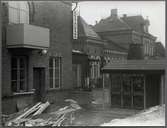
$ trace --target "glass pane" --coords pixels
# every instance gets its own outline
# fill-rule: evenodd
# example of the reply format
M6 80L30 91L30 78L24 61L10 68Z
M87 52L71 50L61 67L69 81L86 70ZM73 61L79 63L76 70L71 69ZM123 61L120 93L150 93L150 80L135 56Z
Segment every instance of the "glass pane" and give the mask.
M120 92L121 88L121 75L117 74L119 75L112 75L111 82L111 86L112 92Z
M140 109L144 108L144 100L143 96L134 96L133 102L134 106L134 108Z
M25 59L24 58L20 58L20 68L25 68Z
M25 81L20 81L20 91L25 91Z
M12 80L17 80L17 70L12 70Z
M17 68L17 59L16 58L12 58L12 69L15 68Z
M17 92L17 81L12 81L11 85L12 83L12 90L13 92Z
M59 79L55 79L55 88L59 88Z
M123 87L124 94L125 93L130 93L131 92L131 88L130 77L126 75L124 75L123 78L123 83L122 81Z
M53 88L53 78L50 78L50 86L48 87Z
M131 95L123 95L123 106L126 107L131 107L132 99Z
M28 11L29 9L27 1L19 1L21 11L22 10Z
M53 58L50 58L49 61L49 67L52 68L53 68Z
M142 77L138 77L138 76L134 78L133 79L133 86L134 92L143 93L144 89L144 81Z
M50 70L49 68L50 78L53 78L53 69L51 68Z
M28 17L28 13L25 11L20 11L20 23L29 23L29 22L28 19L29 21Z
M59 78L59 69L57 70L56 68L55 73L55 77L58 78Z
M25 79L25 71L24 70L20 70L20 79Z
M121 95L112 95L111 98L111 105L114 106L121 106Z
M19 10L11 7L9 7L9 22L12 23L19 23Z

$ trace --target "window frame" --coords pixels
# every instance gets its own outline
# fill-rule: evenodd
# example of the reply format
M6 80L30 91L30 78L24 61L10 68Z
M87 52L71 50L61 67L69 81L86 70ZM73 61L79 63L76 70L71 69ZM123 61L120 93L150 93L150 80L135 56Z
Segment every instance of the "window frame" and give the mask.
M27 24L29 24L30 15L29 17L30 13L30 10L29 5L27 1L11 1L14 2L16 6L12 6L11 4L12 4L10 0L8 3L8 14L9 24L13 23L16 24L22 23ZM23 9L21 6L22 4L26 4L26 8ZM13 17L10 16L14 14L13 10L15 10L15 14L16 12L15 16L17 15L17 17ZM11 15L10 12L10 11L12 11ZM23 14L24 11L24 16ZM11 19L14 18L16 19Z
M62 61L62 57L60 56L56 56L58 57L50 57L49 60L49 89L60 89L62 86L62 68L63 70L62 65L63 67ZM56 70L58 70L58 76L56 76ZM50 61L52 61L51 64L52 62L52 67L50 67ZM56 85L56 83L57 85L56 80L58 80L58 88ZM51 69L52 71L52 78L51 75ZM50 84L51 81L53 86L51 86L51 82Z
M26 56L12 56L11 58L11 91L14 93L19 93L28 92L28 85L27 87L28 83L27 85L28 73L27 75L28 71L28 63L27 63L28 61ZM16 59L16 67L14 68L12 67L13 59ZM16 77L17 75L16 79L14 79L12 78L13 76L13 71L16 70ZM14 82L16 82L16 92L13 88L13 86L12 83ZM24 65L21 69L21 59L23 59ZM20 82L24 82L23 89L22 91ZM24 71L23 76L24 79L21 78L21 70Z

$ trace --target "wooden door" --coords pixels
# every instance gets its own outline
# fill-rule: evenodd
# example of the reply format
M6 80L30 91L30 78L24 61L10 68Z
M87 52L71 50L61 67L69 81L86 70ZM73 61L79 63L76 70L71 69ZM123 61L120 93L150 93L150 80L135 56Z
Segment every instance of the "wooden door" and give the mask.
M132 100L133 99L132 94L132 87L131 76L128 74L123 74L122 79L122 91L123 89L122 94L123 102L122 106L125 108L132 108L133 107Z
M144 97L145 93L144 95L145 84L145 80L144 75L140 74L136 74L132 76L132 80L133 90L132 88L133 94L133 98L132 96L133 100L133 108L138 109L143 109L144 107L144 103L145 105L144 101Z
M118 107L122 106L122 102L123 104L122 99L122 89L121 84L122 86L121 75L119 74L113 74L115 75L111 75L111 106L114 107Z
M45 68L34 68L33 71L33 80L35 92L35 97L34 98L35 102L39 102L40 101L44 102L46 94L45 85Z

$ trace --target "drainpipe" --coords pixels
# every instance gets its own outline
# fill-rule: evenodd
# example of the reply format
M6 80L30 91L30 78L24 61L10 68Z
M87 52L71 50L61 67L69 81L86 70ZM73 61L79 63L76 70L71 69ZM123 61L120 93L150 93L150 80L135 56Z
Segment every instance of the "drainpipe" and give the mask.
M78 6L78 2L75 2L76 5L75 6L73 10L72 11L72 12L75 11Z
M105 91L104 78L104 73L103 71L102 77L103 89L103 109L105 109Z
M2 125L2 109L1 111L2 107L2 95L1 91L2 83L2 13L1 15L2 11L2 4L0 0L0 128Z

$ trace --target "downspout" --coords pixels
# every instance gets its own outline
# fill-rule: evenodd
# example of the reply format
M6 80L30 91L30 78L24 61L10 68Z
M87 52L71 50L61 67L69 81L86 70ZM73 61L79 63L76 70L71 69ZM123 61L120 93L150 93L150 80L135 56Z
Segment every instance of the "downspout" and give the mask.
M1 115L0 120L0 128L2 125L2 90L1 92L2 84L2 3L0 0L0 117Z
M73 10L72 11L72 12L75 11L78 6L78 2L75 2L76 5L75 6Z

